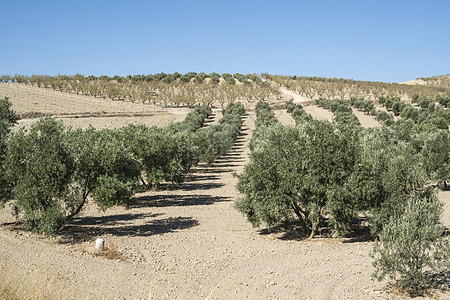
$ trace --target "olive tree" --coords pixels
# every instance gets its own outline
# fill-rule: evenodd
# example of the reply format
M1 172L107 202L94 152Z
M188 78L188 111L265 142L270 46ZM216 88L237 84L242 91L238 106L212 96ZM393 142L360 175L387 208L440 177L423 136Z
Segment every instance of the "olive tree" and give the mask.
M139 169L136 162L112 134L108 131L97 131L93 129L71 131L66 129L62 123L50 118L43 118L37 122L27 131L23 128L12 134L8 141L7 150L5 158L5 177L9 187L15 215L21 218L26 228L49 234L53 234L60 229L68 221L80 212L90 194L100 208L104 209L127 200L132 196L134 186L139 174Z
M242 174L237 175L238 179L237 187L243 196L236 203L236 208L246 215L249 221L255 226L265 223L268 227L272 227L295 217L311 238L315 236L327 214L331 214L336 230L347 225L349 219L355 216L357 205L350 203L354 198L350 196L346 188L346 183L352 171L355 157L354 147L350 139L336 131L330 123L323 121L312 121L305 123L301 123L294 128L278 124L267 128L253 148L250 157L250 162L246 165ZM337 207L346 207L338 212Z
M371 219L371 230L375 233L380 233L392 214L399 213L403 210L407 196L414 192L423 189L428 180L422 164L423 159L411 141L412 132L408 127L409 122L402 125L404 126L390 127L385 126L378 128L367 129L360 134L359 143L360 150L350 182L353 194L359 199L357 203L361 204L361 209L368 212Z
M448 130L438 130L440 129L429 132L423 132L420 136L420 141L423 141L421 152L425 169L430 178L447 188L447 182L450 178L450 135Z
M65 216L64 211L73 209L73 203L69 188L73 171L73 161L67 148L64 144L64 130L63 125L50 118L45 118L34 124L28 133L23 129L13 133L8 141L8 147L5 160L6 178L11 188L11 195L14 200L13 205L16 216L23 215L23 222L26 228L48 233L55 231L64 220Z

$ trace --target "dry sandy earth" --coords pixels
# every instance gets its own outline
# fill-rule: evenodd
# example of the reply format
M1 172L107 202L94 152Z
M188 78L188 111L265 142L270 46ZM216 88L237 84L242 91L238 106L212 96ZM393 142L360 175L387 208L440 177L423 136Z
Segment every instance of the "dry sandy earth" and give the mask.
M129 124L144 124L149 125L164 126L170 123L183 120L189 110L184 108L162 108L154 105L133 103L126 101L112 101L109 99L97 98L90 96L79 95L56 91L49 89L27 86L20 84L9 84L0 84L0 98L9 97L12 104L12 108L20 115L24 115L23 119L19 121L17 127L23 126L27 127L38 120L38 119L31 116L38 115L49 114L61 120L67 125L78 127L85 128L90 124L97 128L111 128L120 127Z
M161 190L135 194L136 202L128 209L119 207L101 213L91 204L64 229L59 237L48 240L37 235L11 230L4 225L0 230L0 277L5 281L11 280L40 293L44 296L48 291L52 298L77 299L328 299L398 299L402 297L389 294L383 284L369 279L373 269L369 255L373 242L348 239L326 239L316 238L310 241L280 234L267 234L262 230L253 228L233 207L234 200L238 197L232 172L241 172L248 159L248 143L254 128L255 115L251 111L245 118L243 130L232 151L209 166L202 165L180 186L163 186ZM105 238L107 245L114 244L119 252L126 256L126 261L110 260L84 253L80 249L90 250L98 237ZM276 110L276 116L285 124L292 124L294 120L283 110ZM0 212L0 224L13 221L6 209ZM449 207L450 200L448 192L441 195ZM450 227L450 217L447 210L444 222ZM450 299L449 292L437 295L443 299Z
M280 87L280 91L283 92L281 93L289 97L291 97L294 103L301 103L309 101L310 100L294 92L282 87Z

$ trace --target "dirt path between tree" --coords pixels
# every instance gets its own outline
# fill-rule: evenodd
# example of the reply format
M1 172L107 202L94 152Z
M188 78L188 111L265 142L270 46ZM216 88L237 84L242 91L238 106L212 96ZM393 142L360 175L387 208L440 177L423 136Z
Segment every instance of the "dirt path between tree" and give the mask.
M281 87L279 88L282 93L289 96L293 98L293 102L296 103L300 103L309 101L310 100L300 95L285 88Z
M284 109L280 110L274 110L275 117L283 124L286 125L291 125L295 126L295 121L292 117L291 114L287 113L288 112Z
M4 229L0 229L0 278L19 282L32 290L52 293L50 298L80 299L319 299L398 299L383 290L383 284L371 280L370 275L373 270L369 253L372 247L372 242L357 239L335 240L317 238L313 240L298 240L296 236L281 234L267 234L264 230L254 229L232 205L238 196L235 186L237 179L233 177L232 172L241 173L248 160L249 151L248 146L254 127L255 113L246 114L242 133L231 152L219 159L211 166L202 165L180 186L163 185L161 190L137 194L135 203L128 209L117 207L105 212L99 212L90 204L83 213L66 227L59 238L48 240L38 236ZM107 245L114 244L119 252L127 256L125 261L105 259L81 252L91 249L97 237L105 238ZM0 211L0 224L12 220L4 211ZM283 117L283 123L289 119Z

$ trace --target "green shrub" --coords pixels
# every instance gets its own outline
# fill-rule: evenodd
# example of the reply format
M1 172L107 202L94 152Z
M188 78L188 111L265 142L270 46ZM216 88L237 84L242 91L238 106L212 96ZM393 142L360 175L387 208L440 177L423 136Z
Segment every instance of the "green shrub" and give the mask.
M390 216L394 213L401 213L405 205L405 198L412 193L423 188L427 181L427 177L424 170L421 156L411 141L413 135L410 122L406 122L400 126L396 123L391 127L385 126L364 131L360 134L359 143L360 152L351 178L350 185L354 195L362 206L361 210L370 211L372 232L378 234L389 220Z
M16 124L19 118L16 114L11 108L12 105L7 96L3 99L0 99L0 161L5 152L6 143L7 137L10 132L11 128Z
M275 116L275 115L270 106L269 103L263 101L259 101L256 105L255 110L256 114L256 118L255 125L256 130L261 126L269 126L274 124L279 121L278 120Z
M422 132L417 138L421 141L420 152L423 158L423 162L424 168L430 179L443 185L447 189L447 183L450 179L450 134L448 130L433 130L430 132Z
M209 76L211 79L211 80L214 84L218 84L220 81L221 75L217 73L213 72L209 74Z

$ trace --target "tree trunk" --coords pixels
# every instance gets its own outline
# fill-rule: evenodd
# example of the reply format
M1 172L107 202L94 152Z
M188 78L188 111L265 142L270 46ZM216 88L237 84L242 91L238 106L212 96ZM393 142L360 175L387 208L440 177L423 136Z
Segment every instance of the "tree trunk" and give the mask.
M312 239L316 234L319 227L320 221L320 212L317 217L316 222L313 224L311 233L309 237L309 239Z
M301 222L302 223L302 227L306 229L308 228L308 215L306 211L301 208L295 200L292 203L292 207L295 213Z
M58 226L57 231L60 231L62 228L68 221L79 213L83 207L86 201L87 197L83 197L82 201L80 203L76 209L64 219L64 222Z

